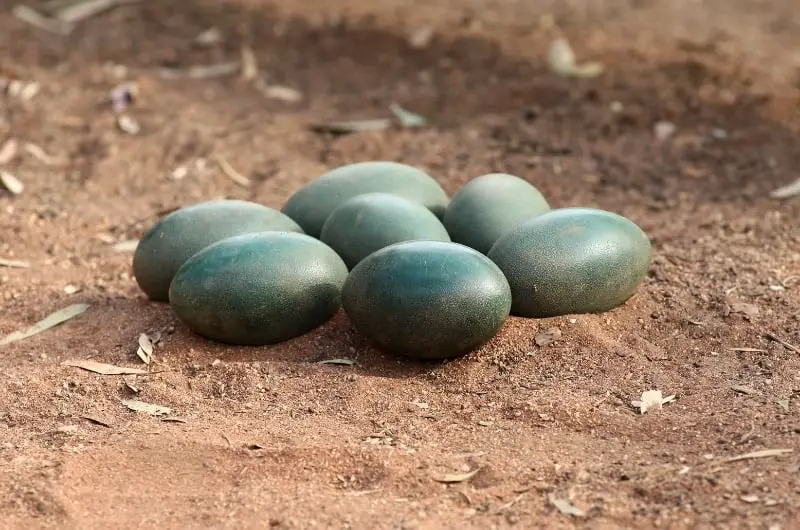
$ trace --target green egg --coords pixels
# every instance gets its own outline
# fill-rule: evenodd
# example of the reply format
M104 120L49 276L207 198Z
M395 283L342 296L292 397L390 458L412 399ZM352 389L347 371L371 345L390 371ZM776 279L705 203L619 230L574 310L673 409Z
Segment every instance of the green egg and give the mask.
M448 197L439 184L428 174L414 167L399 163L384 161L371 161L350 164L336 168L320 176L295 192L284 205L281 211L295 221L308 234L314 237L319 237L324 224L330 214L340 205L347 200L361 194L373 192L382 192L400 196L424 206L441 219L448 204Z
M445 213L443 222L453 241L466 245L486 255L494 243L503 235L526 221L550 210L550 206L543 196L533 185L518 177L509 174L495 173L475 178L463 186L453 197Z
M473 249L456 243L433 241L409 241L388 246L366 257L350 272L342 292L343 307L355 328L382 348L402 356L419 359L441 359L458 357L476 349L495 336L509 314L512 299L509 285L499 268L487 258Z
M488 253L488 257L498 265L510 282L513 301L511 314L524 317L550 317L568 314L599 313L610 310L622 304L633 295L648 271L651 257L651 244L646 234L632 221L614 213L592 208L564 208L554 210L525 222L499 239Z
M279 211L253 202L237 200L217 200L198 203L175 211L158 221L145 233L137 246L133 258L133 272L139 286L151 300L167 302L169 287L175 273L193 255L211 244L229 237L246 233L273 230L303 233L299 225Z
M322 229L320 239L339 254L350 269L357 265L361 260L376 251L395 243L416 240L432 240L449 242L450 238L440 220L429 210L420 204L410 201L399 196L383 193L367 193L349 199L336 208L328 218Z
M341 289L349 272L340 257L325 244L304 234L272 231L240 235L225 239L207 247L185 262L174 276L169 291L169 301L174 312L183 323L194 332L212 340L235 345L263 345L277 343L305 334L329 320L341 308Z

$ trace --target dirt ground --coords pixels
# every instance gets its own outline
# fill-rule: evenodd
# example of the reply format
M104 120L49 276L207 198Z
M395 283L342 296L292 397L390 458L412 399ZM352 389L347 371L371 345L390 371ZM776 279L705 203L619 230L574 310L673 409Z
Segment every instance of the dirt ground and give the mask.
M795 0L682 2L639 0L580 2L354 0L142 2L92 17L65 37L35 29L8 14L17 0L0 2L0 78L39 83L40 91L27 99L11 89L0 101L0 144L15 138L20 152L3 166L26 186L17 197L0 190L0 259L28 262L29 267L0 267L0 336L26 327L72 303L90 303L89 309L67 323L0 348L0 528L748 528L770 530L800 528L800 198L775 200L770 192L800 177L800 4ZM232 349L188 333L165 305L147 301L131 276L131 253L114 249L115 243L138 238L161 214L212 197L244 198L277 207L301 185L337 164L373 159L397 160L429 170L451 194L468 179L497 170L533 181L555 206L595 206L627 215L651 235L654 251L651 270L635 297L611 313L536 320L511 318L492 342L464 358L438 365L397 360L364 342L341 314L307 336L273 347ZM314 121L387 117L394 102L430 119L428 128L386 130L332 137L309 130ZM606 72L589 80L552 74L543 58L556 26L570 39L580 59L601 61ZM251 47L266 80L260 85L235 74L205 79L165 78L161 70L239 60L242 45ZM141 92L126 113L140 123L139 135L119 131L107 94L123 81L137 81ZM100 375L61 364L84 359L151 370L148 375ZM643 415L630 404L650 389L676 400ZM149 369L136 355L139 334L162 335ZM130 411L120 402L133 398L172 409L167 418ZM214 162L220 156L251 182L240 186ZM533 337L555 326L562 334L553 344L538 346ZM202 45L194 39L209 28L219 29L220 41ZM674 123L674 135L659 140L654 133L658 121ZM263 83L288 87L303 95L294 102L286 90L265 94ZM435 479L477 470L473 477L447 485ZM776 456L731 458L772 449L795 449ZM355 366L318 363L335 358L355 359Z

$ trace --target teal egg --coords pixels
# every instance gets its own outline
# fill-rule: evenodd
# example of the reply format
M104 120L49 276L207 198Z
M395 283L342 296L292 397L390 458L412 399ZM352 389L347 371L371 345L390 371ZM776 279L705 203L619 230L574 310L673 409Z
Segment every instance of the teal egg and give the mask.
M374 252L392 244L406 241L423 240L450 241L450 237L439 219L429 210L420 204L410 201L399 196L383 193L367 193L352 198L346 201L333 211L323 226L320 239L339 254L350 269L357 265L361 260Z
M483 255L468 247L456 243L432 241L410 241L388 246L366 257L350 272L342 292L343 307L355 328L382 348L400 355L418 359L443 359L461 356L489 341L499 330L508 316L511 304L511 293L508 283L499 268Z
M305 334L329 320L341 308L341 289L349 272L340 257L326 245L304 234L274 231L247 234L231 237L206 247L183 264L173 278L169 292L170 305L180 320L193 331L212 340L235 345L263 345L277 343Z
M648 271L651 257L651 244L646 234L632 221L615 213L589 208L564 208L551 211L526 222L499 239L488 253L488 257L498 265L509 281L513 299L512 314L525 317L549 317L568 314L597 313L608 311L620 305L633 295Z
M436 181L426 173L409 165L385 161L371 161L355 163L339 167L325 173L298 190L285 203L281 211L295 221L308 234L314 237L319 237L324 224L330 214L345 201L360 194L378 192L394 194L423 205L440 218L444 215L448 200L446 193Z
M550 210L550 206L542 194L530 183L514 175L495 173L475 178L463 186L452 198L443 218L443 222L453 241L466 245L486 255L494 243L503 235L526 221Z
M133 257L133 272L139 286L149 298L155 301L168 301L169 287L174 275L183 263L195 254L209 245L226 238L246 233L273 230L299 232L304 232L297 223L277 210L253 202L237 200L219 200L199 203L176 210L155 223L143 236L138 244Z

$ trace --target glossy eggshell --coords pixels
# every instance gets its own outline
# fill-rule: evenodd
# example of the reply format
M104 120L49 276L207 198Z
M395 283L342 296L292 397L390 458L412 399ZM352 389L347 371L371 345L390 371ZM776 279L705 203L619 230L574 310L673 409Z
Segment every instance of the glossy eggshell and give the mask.
M229 237L246 233L275 230L303 233L302 229L291 219L278 211L263 205L247 201L235 200L220 200L199 203L176 210L154 224L141 238L133 256L133 272L139 286L151 300L167 302L169 287L174 275L183 263L199 251L212 244Z
M620 305L633 295L648 271L651 257L651 244L645 233L632 221L615 213L589 208L565 208L551 211L524 223L498 240L487 256L498 265L509 281L513 297L512 314L525 317L549 317L568 314L597 313L608 311Z
M526 221L550 210L550 206L544 197L532 184L514 175L495 173L475 178L463 186L453 197L444 215L443 222L453 241L469 246L484 254L488 253L494 243L503 235Z
M377 251L360 262L351 272L343 288L342 296L343 306L355 328L382 348L400 355L418 359L443 359L461 356L477 348L489 340L498 332L508 315L511 304L510 288L500 269L483 255L468 247L453 243L429 241L414 241L395 244Z
M328 321L341 308L341 289L347 276L347 267L334 251L319 241L306 235L288 232L261 232L232 237L213 244L190 258L176 273L169 291L170 305L180 320L194 332L216 341L240 345L264 345L284 341L308 332Z
M419 204L395 195L380 193L368 193L351 198L339 206L329 217L323 227L320 238L340 255L350 270L362 260L374 252L392 244L405 241L420 240L450 241L450 237L441 222L430 210Z
M330 214L345 201L360 194L375 192L389 193L400 196L423 205L441 219L448 204L448 197L439 184L428 174L414 167L399 163L384 161L372 161L355 163L336 168L320 176L295 192L284 205L281 211L299 224L306 233L314 237L319 237L324 224Z

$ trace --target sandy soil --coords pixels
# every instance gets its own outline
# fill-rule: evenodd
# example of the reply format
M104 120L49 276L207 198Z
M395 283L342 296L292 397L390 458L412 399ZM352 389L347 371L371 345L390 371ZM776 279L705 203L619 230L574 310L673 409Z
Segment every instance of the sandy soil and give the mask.
M40 83L40 92L26 101L13 90L0 100L0 142L16 139L20 153L3 166L26 186L16 197L0 190L0 259L26 261L30 267L0 267L0 335L23 329L71 303L91 304L86 313L45 332L0 348L0 527L5 528L748 528L770 530L800 528L800 295L800 199L774 200L769 192L800 177L798 67L800 60L800 6L796 0L686 2L622 0L599 3L496 1L362 3L348 0L212 2L145 2L119 8L81 23L68 38L39 31L7 15L15 2L0 0L0 77ZM396 160L428 169L451 194L469 179L494 170L517 174L533 182L555 206L595 206L625 214L645 229L655 245L651 270L634 299L608 314L533 320L511 318L490 345L445 365L396 360L363 341L342 315L304 337L275 347L231 349L188 333L164 305L146 301L131 275L131 255L113 244L139 237L159 216L182 205L217 197L244 198L277 207L299 186L335 165L369 159ZM251 47L267 82L302 93L302 101L271 98L238 74L207 79L165 79L160 71L237 60L243 43ZM330 137L308 130L313 121L386 117L394 101L430 119L431 126ZM550 73L543 58L555 24L570 38L580 59L602 61L607 71L596 79L570 79ZM140 95L127 112L142 128L136 136L119 131L106 94L122 81L138 81ZM61 363L84 359L150 370L148 375L98 375ZM642 415L629 402L656 388L676 400ZM162 335L149 369L135 356L139 334ZM167 418L129 411L121 401L133 398L171 408ZM218 156L251 181L242 187L217 167ZM658 141L653 128L661 120L675 124L674 135ZM194 38L215 26L221 41L201 47ZM535 335L557 326L559 340L539 347ZM408 43L430 25L433 38L418 48ZM450 485L434 479L478 470L472 477ZM730 458L773 449L795 449L777 456ZM356 359L356 366L318 364L334 358ZM570 516L561 500L580 510Z

